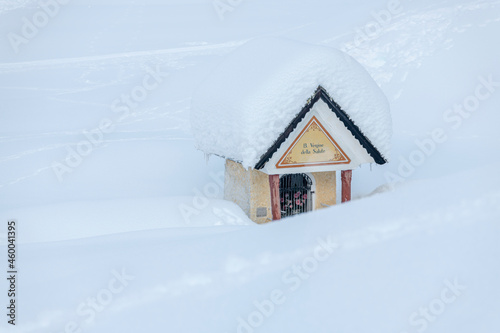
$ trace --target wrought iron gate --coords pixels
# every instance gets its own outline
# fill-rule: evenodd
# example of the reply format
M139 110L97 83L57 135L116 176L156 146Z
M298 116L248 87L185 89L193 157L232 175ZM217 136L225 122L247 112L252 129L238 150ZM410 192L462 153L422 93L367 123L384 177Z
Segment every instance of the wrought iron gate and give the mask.
M280 194L281 216L285 217L294 215L313 210L312 209L312 186L312 180L307 174L288 174L282 176L280 179Z

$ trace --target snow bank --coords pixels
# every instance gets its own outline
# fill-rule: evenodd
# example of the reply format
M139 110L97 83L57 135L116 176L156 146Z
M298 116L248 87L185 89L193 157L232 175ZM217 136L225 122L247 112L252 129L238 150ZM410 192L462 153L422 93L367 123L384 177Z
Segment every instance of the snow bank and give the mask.
M500 288L496 287L500 273L498 237L500 230L500 178L473 177L479 174L490 174L500 166L496 165L438 179L408 183L396 190L335 207L293 217L285 223L278 222L260 226L223 226L219 228L203 228L146 230L71 241L28 244L22 245L22 292L18 295L22 319L16 329L20 332L52 333L63 332L68 322L75 322L83 332L101 333L116 332L157 332L164 331L194 333L237 332L273 333L278 332L303 333L418 332L439 333L499 332ZM98 299L114 276L115 270L131 277L126 286L96 311L90 311L89 298ZM330 240L339 246L319 262L312 259L320 240ZM283 292L282 302L275 303L270 316L264 316L261 304L268 304L273 291ZM447 281L463 286L455 296L446 291L447 301L439 307L439 300L447 285ZM253 313L262 314L262 323L249 329L239 328ZM432 320L427 321L421 311L431 308ZM89 311L75 311L82 306ZM139 228L143 222L136 220Z
M255 225L236 204L224 200L201 197L175 197L171 196L160 198L142 198L68 202L64 203L9 210L0 212L0 218L5 221L14 215L23 225L23 235L20 243L52 242L72 240L124 233L169 228L195 228L231 226ZM0 238L8 236L2 232L6 230L0 230Z
M283 39L271 38L263 38L250 41L227 56L200 85L193 98L191 114L192 131L196 139L197 148L209 154L214 154L242 162L245 167L253 167L300 111L319 86L323 86L386 159L389 155L392 123L387 99L381 90L363 67L348 55L335 49Z

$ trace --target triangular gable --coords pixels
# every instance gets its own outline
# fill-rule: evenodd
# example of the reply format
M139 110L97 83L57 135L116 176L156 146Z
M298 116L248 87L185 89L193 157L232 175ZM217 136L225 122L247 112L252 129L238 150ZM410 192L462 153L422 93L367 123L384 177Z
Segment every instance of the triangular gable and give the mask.
M340 107L339 105L335 103L324 89L323 87L319 86L314 95L308 102L306 106L302 110L279 137L276 141L262 157L259 162L255 165L255 169L259 170L263 168L266 164L277 151L304 118L309 111L311 110L315 103L321 100L327 104L329 108L351 133L354 137L361 145L377 164L382 165L388 162L364 135L358 127Z
M312 118L282 156L276 164L276 168L287 168L324 165L349 164L351 160L344 151L332 137L316 117L313 116Z

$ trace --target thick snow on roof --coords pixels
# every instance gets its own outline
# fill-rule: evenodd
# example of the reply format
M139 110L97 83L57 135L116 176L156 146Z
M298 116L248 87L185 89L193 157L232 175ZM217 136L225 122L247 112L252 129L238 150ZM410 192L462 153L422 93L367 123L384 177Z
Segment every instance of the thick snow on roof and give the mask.
M226 56L223 60L202 83L194 94L191 113L192 130L196 140L197 148L208 154L215 154L241 162L246 167L253 167L272 145L314 94L320 84L344 111L385 158L389 158L390 140L392 133L392 125L388 101L381 90L363 67L347 54L335 49L283 39L271 38L263 38L250 41Z

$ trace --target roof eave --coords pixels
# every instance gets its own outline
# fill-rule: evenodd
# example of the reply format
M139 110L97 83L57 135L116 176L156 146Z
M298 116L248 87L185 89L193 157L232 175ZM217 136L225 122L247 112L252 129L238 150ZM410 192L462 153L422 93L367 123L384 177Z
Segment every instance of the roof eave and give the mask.
M325 89L320 85L304 107L294 119L287 127L283 133L279 136L275 142L261 158L254 168L260 171L271 158L281 145L289 136L314 105L319 99L323 100L352 134L360 143L367 152L374 160L377 164L382 165L388 162L378 150L362 132L359 128L341 108L329 95Z

